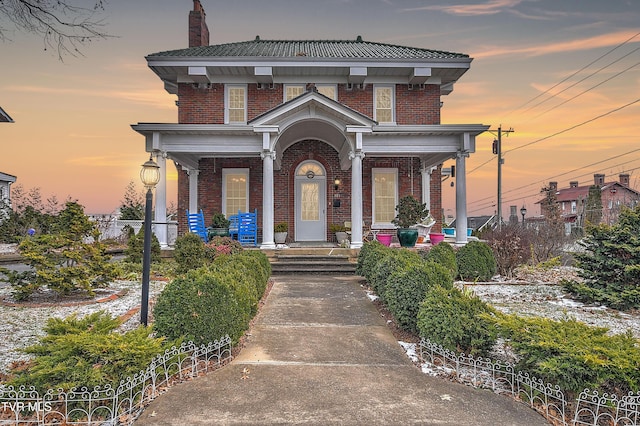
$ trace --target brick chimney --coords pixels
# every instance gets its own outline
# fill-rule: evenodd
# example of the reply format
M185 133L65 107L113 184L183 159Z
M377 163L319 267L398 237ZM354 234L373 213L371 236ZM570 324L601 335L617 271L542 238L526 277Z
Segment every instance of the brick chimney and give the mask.
M571 187L569 188L577 188L579 186L579 182L577 181L571 181L569 186Z
M620 174L619 177L619 183L624 186L628 187L629 185L630 175L628 174Z
M208 46L209 44L209 31L206 22L206 14L199 0L194 0L194 9L189 14L189 47Z
M597 186L601 187L604 185L605 175L603 174L594 174L594 185Z
M558 184L557 182L553 181L551 182L549 182L549 190L552 191L557 192Z

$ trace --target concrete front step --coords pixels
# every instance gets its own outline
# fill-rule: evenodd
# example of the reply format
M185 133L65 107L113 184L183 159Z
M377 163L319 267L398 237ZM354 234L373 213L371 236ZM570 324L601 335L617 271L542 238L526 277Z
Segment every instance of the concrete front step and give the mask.
M334 248L330 249L323 248L313 249L306 248L304 249L297 249L277 250L267 254L272 267L272 273L276 275L309 273L312 274L331 274L350 275L355 273L355 269L358 251L356 250Z

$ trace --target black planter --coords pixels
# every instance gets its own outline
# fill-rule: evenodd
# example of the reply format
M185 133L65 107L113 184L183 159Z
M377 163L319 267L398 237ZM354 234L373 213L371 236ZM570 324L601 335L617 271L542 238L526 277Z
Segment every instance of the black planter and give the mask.
M410 228L399 228L397 231L397 236L401 246L404 247L414 247L418 238L418 230Z

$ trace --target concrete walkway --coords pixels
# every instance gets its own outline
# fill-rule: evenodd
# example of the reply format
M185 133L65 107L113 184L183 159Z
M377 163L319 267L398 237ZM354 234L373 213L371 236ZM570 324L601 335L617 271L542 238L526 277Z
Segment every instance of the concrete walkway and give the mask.
M232 363L204 377L177 385L151 403L136 422L136 426L155 425L217 425L298 424L321 425L404 425L411 424L434 425L519 425L526 426L549 425L544 419L525 405L486 390L479 390L425 375L411 363L360 285L357 277L305 276L274 276L275 283L265 305L259 314L246 346Z

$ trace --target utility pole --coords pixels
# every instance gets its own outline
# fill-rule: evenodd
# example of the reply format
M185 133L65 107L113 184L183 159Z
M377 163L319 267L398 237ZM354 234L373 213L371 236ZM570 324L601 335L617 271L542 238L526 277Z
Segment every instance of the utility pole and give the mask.
M504 160L502 157L502 135L503 131L500 124L497 131L497 139L494 140L493 145L493 153L497 155L498 159L497 172L497 223L498 229L501 229L502 221L502 165L504 164ZM512 128L503 132L505 133L510 133L515 131Z

